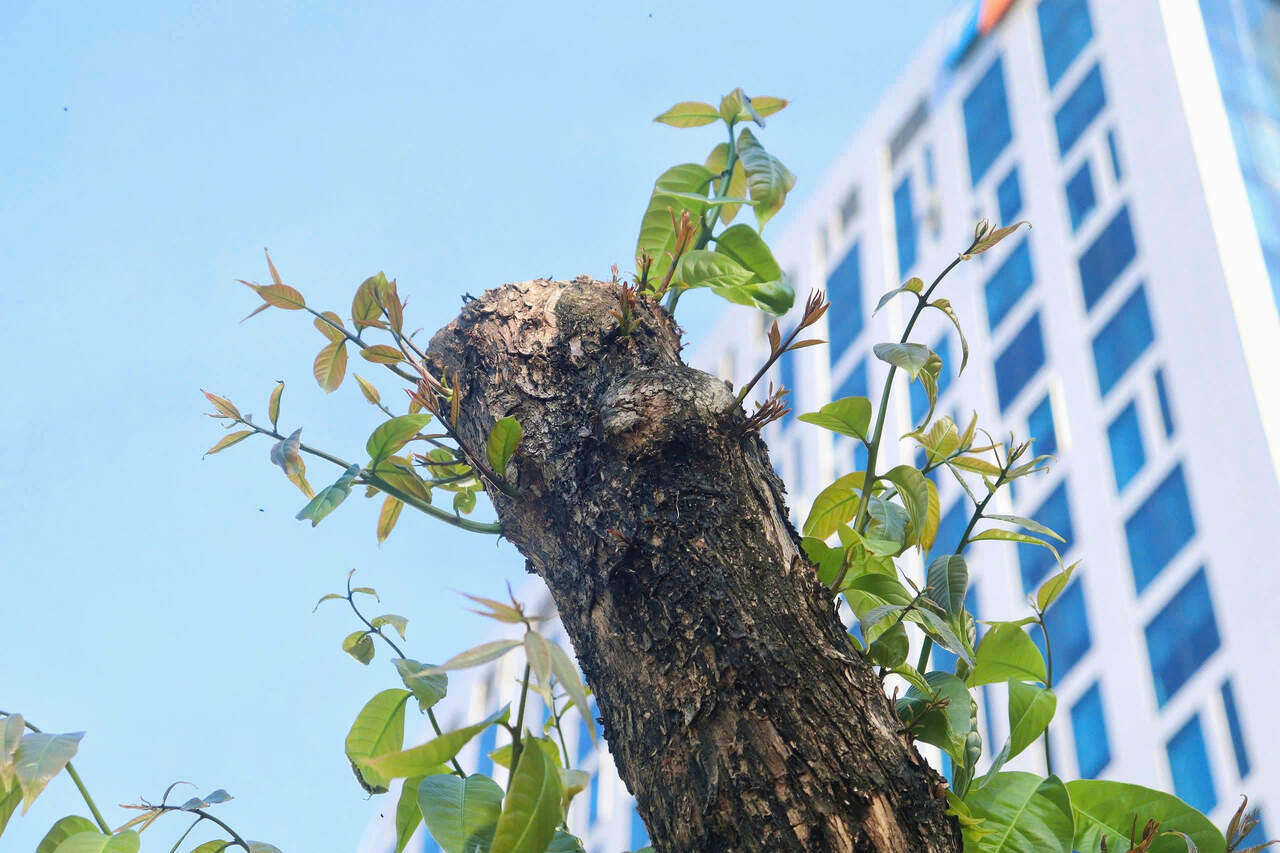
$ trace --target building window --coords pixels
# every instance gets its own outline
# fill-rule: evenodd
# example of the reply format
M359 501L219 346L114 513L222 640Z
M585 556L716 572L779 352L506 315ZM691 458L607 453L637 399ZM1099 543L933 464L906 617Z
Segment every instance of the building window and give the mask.
M1053 88L1066 70L1092 38L1092 29L1086 0L1042 0L1037 10L1039 21L1046 74L1049 87Z
M856 220L860 210L860 197L856 187L849 191L841 205L840 210L842 233L847 233Z
M780 357L777 362L778 368L778 377L780 385L790 390L786 401L792 410L780 419L779 424L785 427L794 419L797 400L795 352L787 352ZM785 340L787 332L783 332L783 336Z
M1173 469L1126 521L1125 528L1130 560L1137 590L1140 594L1196 534L1196 529L1181 465Z
M633 851L638 850L650 844L650 839L643 821L638 812L633 808L630 825L629 845L629 849Z
M938 556L955 552L971 517L969 508L963 499L956 499L941 518L932 547L923 559L926 567Z
M1029 238L1024 238L1010 253L997 270L993 273L984 286L984 290L989 326L993 332L1031 286L1034 274L1031 256Z
M1012 224L1022 208L1022 200L1018 170L1015 165L997 185L996 192L997 205L1001 223L1005 225Z
M1145 628L1145 632L1157 701L1162 708L1220 646L1220 639L1204 569L1202 566L1189 581L1178 591Z
M491 726L484 731L479 740L477 769L479 773L486 775L493 775L494 763L490 755L496 748L497 726Z
M1038 313L1032 316L995 360L995 371L998 401L1002 411L1008 407L1030 380L1044 364L1046 358L1040 321Z
M1085 158L1078 170L1066 183L1065 190L1070 221L1073 230L1077 230L1086 217L1096 207L1096 198L1091 175L1090 160Z
M912 110L903 120L890 139L889 146L891 164L896 164L903 153L907 150L922 128L926 125L929 116L928 99L922 97L916 103Z
M600 772L598 767L592 774L588 789L586 793L588 798L588 826L594 826L598 821L599 816L600 784Z
M1137 251L1127 206L1122 208L1102 230L1078 260L1078 266L1086 308L1091 309L1136 257Z
M1100 683L1096 682L1072 705L1070 713L1077 758L1078 776L1087 779L1096 778L1111 760Z
M1012 132L1001 58L997 58L983 75L963 101L963 110L972 185L976 185L1012 139Z
M859 335L864 326L860 256L859 245L855 243L827 278L827 295L833 308L828 314L828 325L832 358L838 358Z
M1069 94L1055 115L1055 127L1061 157L1065 157L1106 105L1106 100L1100 67L1096 64L1085 76L1076 89Z
M1131 401L1109 425L1107 431L1117 492L1122 492L1124 488L1141 469L1146 462L1136 401Z
M1072 548L1074 537L1066 482L1062 481L1057 487L1030 516L1034 520L1052 529L1062 537L1064 542L1051 541L1060 554L1065 554ZM1018 559L1024 592L1031 593L1058 563L1052 552L1043 547L1020 542L1017 547Z
M893 195L898 264L900 276L904 277L914 264L916 259L918 234L914 216L910 175L905 175L895 190Z
M1117 138L1114 129L1107 130L1107 140L1112 169L1115 179L1117 183L1121 181L1123 177L1123 172L1121 160L1119 155Z
M1250 774L1251 764L1245 743L1242 725L1239 717L1232 683L1228 678L1221 686L1221 693L1225 714L1228 724L1239 776L1242 780Z
M1143 285L1140 285L1124 302L1113 317L1103 326L1093 340L1092 346L1100 393L1104 398L1155 339Z
M1057 453L1058 447L1052 407L1050 397L1047 393L1042 399L1032 410L1027 419L1028 427L1028 438L1035 440L1035 455L1051 455Z
M428 832L424 830L423 834L424 840L422 848L422 853L442 853L442 849L439 845Z
M1091 639L1087 611L1084 598L1082 581L1076 580L1062 593L1045 614L1045 624L1050 634L1055 683L1060 683L1090 649ZM1030 632L1033 640L1042 654L1046 653L1042 632L1036 627L1032 627Z
M1255 800L1255 809L1251 811L1258 812L1258 822L1254 827L1244 838L1236 849L1244 851L1254 850L1264 846L1270 838L1268 835Z
M857 363L841 383L833 398L837 400L852 396L861 397L868 397L868 383L867 362L865 358Z
M1175 426L1172 413L1169 396L1164 378L1164 368L1158 368L1153 375L1164 429L1167 437L1172 437L1175 431Z
M937 380L937 397L941 400L952 380L953 372L953 364L949 337L945 334L937 343L934 348L934 352L942 359L942 365ZM919 424L928 412L928 396L921 381L911 382L909 388L911 416L914 423Z
M1171 739L1166 746L1175 795L1193 808L1206 813L1215 808L1217 801L1207 751L1199 716L1195 714Z
M586 763L594 748L590 732L590 726L586 719L579 714L579 722L577 740L577 763L581 765ZM588 716L594 719L598 712L596 707L594 697L589 702Z

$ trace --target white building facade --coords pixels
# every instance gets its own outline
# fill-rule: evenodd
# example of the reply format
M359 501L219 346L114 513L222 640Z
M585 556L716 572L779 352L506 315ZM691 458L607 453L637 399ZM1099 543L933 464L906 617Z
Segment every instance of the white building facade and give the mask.
M941 287L963 322L971 357L961 377L959 339L942 314L928 311L912 335L945 359L938 410L964 424L974 410L991 433L1037 437L1037 450L1058 456L1048 475L1019 481L1000 511L1032 517L1064 533L1064 560L1083 564L1049 616L1059 711L1051 732L1055 772L1064 777L1116 778L1175 792L1223 825L1244 792L1263 812L1263 832L1280 833L1280 684L1270 671L1280 648L1280 404L1280 145L1280 4L1272 0L989 0L967 4L932 34L773 246L799 293L822 288L831 300L824 346L784 356L771 377L791 388L792 416L768 428L767 439L800 521L814 495L839 475L865 467L865 450L793 416L847 395L879 398L888 366L871 355L872 345L901 335L905 298L871 314L880 296L913 275L929 282L972 238L975 221L1034 223L986 254L960 265ZM973 584L970 606L981 620L1027 616L1024 598L1057 564L1028 546L980 543L969 551ZM739 386L769 354L761 315L731 306L694 362ZM943 512L936 552L957 544L972 507L952 477L937 478ZM896 389L885 435L909 433L928 406L918 386ZM991 689L984 748L996 751L1008 735L1002 695ZM911 442L882 449L881 470L915 458ZM1028 749L1013 766L1044 771L1041 751Z

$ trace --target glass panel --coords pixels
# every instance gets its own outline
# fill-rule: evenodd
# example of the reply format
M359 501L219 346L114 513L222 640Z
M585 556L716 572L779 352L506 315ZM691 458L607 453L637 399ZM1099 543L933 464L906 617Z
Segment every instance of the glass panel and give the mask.
M1107 104L1101 73L1099 65L1095 65L1085 76L1076 89L1069 94L1055 115L1055 126L1061 158L1065 157Z
M1001 265L989 278L984 287L989 327L993 331L1016 304L1033 283L1033 267L1031 257L1029 238L1024 238L1010 253Z
M1209 812L1216 806L1217 802L1207 751L1198 713L1190 719L1168 742L1167 751L1175 794L1190 806L1203 812Z
M1171 599L1146 627L1145 632L1157 701L1162 708L1221 645L1205 573L1203 566Z
M1195 535L1196 528L1182 469L1180 465L1173 469L1134 512L1125 525L1129 554L1137 591L1141 593Z
M967 526L971 516L971 512L964 499L956 499L941 517L933 546L924 558L924 564L926 568L932 561L937 556L954 552L958 546L964 531Z
M832 307L827 314L831 356L833 360L840 357L863 329L864 323L862 300L862 289L859 245L855 243L827 278L827 295Z
M1137 251L1127 207L1123 207L1103 229L1080 257L1078 265L1086 308L1091 309L1113 283L1136 257Z
M1006 409L1018 394L1045 363L1045 352L1038 312L1031 317L994 362L998 400L1002 410Z
M1164 378L1164 368L1158 368L1154 374L1154 379L1164 428L1167 437L1172 437L1175 431L1175 427L1169 397Z
M1071 708L1070 714L1076 751L1079 777L1087 779L1096 778L1111 760L1100 683L1096 681L1076 702Z
M1131 401L1109 425L1107 431L1117 492L1121 492L1130 481L1142 468L1145 463L1145 456L1137 407L1135 401Z
M868 384L867 361L864 359L856 364L837 389L833 399L840 399L851 396L868 397Z
M1068 181L1065 188L1069 216L1073 231L1077 230L1086 217L1096 207L1096 198L1091 175L1090 160L1085 159L1077 171Z
M779 424L784 427L793 421L795 414L796 400L797 394L795 356L795 352L787 352L777 360L778 374L778 380L781 386L791 390L786 400L792 410L780 419ZM783 332L783 338L786 338L787 332Z
M1115 130L1110 128L1107 133L1107 140L1113 173L1117 182L1121 181L1123 177L1123 171L1121 161L1118 150L1118 145Z
M1140 285L1121 306L1113 317L1103 326L1094 339L1092 345L1100 394L1105 397L1154 340L1154 335L1143 286Z
M1067 485L1064 480L1029 517L1057 532L1065 541L1050 540L1061 555L1065 555L1072 547L1074 539ZM1030 593L1035 590L1039 585L1058 565L1053 553L1044 547L1019 542L1016 548L1024 592Z
M1037 9L1046 74L1051 89L1093 36L1086 0L1043 0Z
M914 218L910 176L906 175L894 191L894 210L898 260L900 276L905 277L915 262L917 249L917 224Z
M1061 682L1069 672L1089 651L1091 644L1089 622L1084 598L1082 581L1076 580L1069 585L1045 615L1045 622L1050 634L1055 682ZM1043 635L1038 626L1032 626L1030 630L1031 636L1041 653L1045 654Z
M1243 728L1238 713L1231 681L1227 680L1221 685L1221 693L1225 714L1227 719L1231 737L1234 755L1236 760L1239 777L1243 779L1249 775L1251 768L1251 764L1244 738Z
M1018 171L1014 166L998 185L996 192L997 202L1001 224L1007 225L1012 224L1022 208L1022 199Z
M1012 133L1001 58L997 58L979 80L963 101L963 110L972 184L976 185L1012 139Z
M1052 407L1050 398L1048 393L1035 407L1028 416L1028 438L1035 440L1034 451L1036 455L1049 454L1056 454L1058 449Z

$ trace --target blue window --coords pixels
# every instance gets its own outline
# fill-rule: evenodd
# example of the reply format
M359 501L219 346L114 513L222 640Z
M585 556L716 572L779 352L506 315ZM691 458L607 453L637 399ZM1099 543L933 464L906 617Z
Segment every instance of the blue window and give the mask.
M1039 22L1048 87L1052 88L1090 40L1092 36L1092 29L1086 0L1042 0L1037 10Z
M926 145L923 150L923 162L926 184L930 187L936 186L935 164L932 146Z
M913 208L910 175L903 177L894 192L893 198L899 272L904 278L916 261L918 233Z
M984 291L987 308L989 328L993 331L1033 284L1033 270L1029 239L1024 238L1010 253L997 270L993 273L984 286Z
M1045 614L1045 623L1051 639L1051 649L1055 683L1060 682L1090 649L1091 639L1087 612L1083 592L1083 584L1079 579L1070 584ZM1046 654L1043 635L1037 625L1030 629L1032 638L1042 654Z
M790 408L790 412L781 418L780 423L784 427L794 419L797 402L797 390L795 370L795 352L787 352L780 357L777 362L778 370L778 380L781 385L791 391L784 400ZM783 332L784 340L787 333Z
M1158 705L1162 708L1220 646L1220 638L1203 566L1171 599L1146 627L1145 632Z
M1022 198L1018 171L1015 165L996 187L996 196L1001 224L1007 225L1012 224L1022 208Z
M972 183L976 185L1012 139L1012 132L1001 58L997 58L983 75L963 101L963 110L971 178Z
M1099 681L1095 683L1076 702L1071 708L1070 715L1076 751L1079 777L1087 779L1096 778L1109 763L1111 758Z
M1123 179L1123 170L1118 148L1117 138L1114 129L1109 129L1107 133L1107 141L1113 173L1117 182Z
M579 715L579 723L577 739L577 763L583 765L594 748L589 725L585 718ZM589 715L594 718L596 712L595 701L592 697L589 706Z
M1077 230L1086 217L1096 207L1096 198L1093 185L1090 166L1090 160L1085 159L1077 171L1068 181L1065 188L1069 217L1073 231Z
M937 395L940 400L952 381L953 363L951 357L950 338L944 335L934 347L934 351L942 359L942 364L937 381ZM920 423L928 411L928 396L922 383L918 381L910 383L910 405L912 418L916 425Z
M600 774L598 769L592 773L591 780L586 793L588 797L588 822L589 826L594 826L597 822L599 814L599 786Z
M995 372L998 401L1002 410L1006 409L1044 364L1046 358L1040 321L1038 313L1033 315L995 360Z
M1154 340L1154 333L1143 286L1140 285L1125 301L1117 311L1100 330L1093 340L1092 346L1100 394L1104 397L1117 383Z
M1231 681L1227 680L1221 685L1221 695L1230 733L1239 776L1242 780L1250 774L1251 764L1245 743L1242 725L1239 717Z
M1072 548L1074 537L1066 480L1057 487L1029 517L1057 532L1065 541L1061 542L1050 540L1060 554L1065 554ZM1058 564L1051 551L1043 547L1019 542L1017 549L1018 559L1024 592L1030 593L1043 581Z
M643 847L650 844L650 839L642 819L637 811L633 810L631 817L629 843L629 849L633 851L638 850Z
M1149 584L1195 535L1196 529L1183 472L1180 465L1173 469L1134 512L1125 524L1126 539L1137 591L1141 593Z
M1086 308L1091 309L1114 282L1136 257L1137 251L1128 210L1124 206L1102 230L1081 256L1078 265Z
M1055 127L1059 146L1060 156L1065 157L1106 105L1106 98L1100 68L1096 64L1086 75L1074 91L1069 94L1055 115Z
M933 545L929 552L925 556L923 564L927 567L935 557L945 554L954 553L958 546L971 517L970 509L963 499L957 499L941 517Z
M1145 463L1145 456L1137 407L1135 401L1131 401L1108 426L1107 431L1117 491L1120 492L1142 468Z
M827 295L832 307L827 316L832 359L838 358L856 338L864 326L860 256L859 246L855 243L828 278L827 283Z
M1190 719L1170 740L1166 746L1175 795L1194 808L1206 813L1215 808L1217 801L1207 750L1198 713Z
M834 399L840 399L851 396L868 397L869 391L867 361L864 359L856 364L837 389Z
M1158 368L1153 375L1163 424L1166 436L1172 437L1175 431L1175 426L1168 392L1165 381L1163 368Z
M494 763L490 755L496 748L497 726L491 726L482 733L479 741L478 772L485 775L492 775Z
M1028 437L1035 440L1035 455L1055 454L1058 449L1053 413L1050 397L1047 393L1028 416Z

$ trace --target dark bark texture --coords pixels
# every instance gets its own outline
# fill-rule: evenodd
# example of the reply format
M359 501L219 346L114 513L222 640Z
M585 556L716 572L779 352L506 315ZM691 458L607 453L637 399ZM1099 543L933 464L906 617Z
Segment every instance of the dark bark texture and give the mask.
M491 490L504 533L547 583L599 705L607 743L661 853L692 851L960 851L959 828L945 814L944 784L909 743L873 670L852 650L831 599L804 558L762 440L743 430L744 416L727 384L680 361L680 331L662 308L642 299L639 326L628 339L609 312L617 303L617 286L581 278L571 282L541 280L505 285L466 305L457 319L432 338L429 355L436 366L459 378L462 394L459 434L478 449L497 419L511 414L524 428L524 441L504 475L518 490L516 498Z

